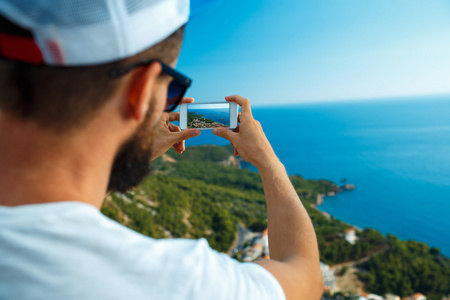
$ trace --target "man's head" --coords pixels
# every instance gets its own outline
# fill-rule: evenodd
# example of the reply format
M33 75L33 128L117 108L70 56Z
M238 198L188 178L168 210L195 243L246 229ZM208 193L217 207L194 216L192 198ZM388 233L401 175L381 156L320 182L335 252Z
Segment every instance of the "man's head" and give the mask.
M140 124L132 135L120 146L114 162L108 189L124 191L137 184L149 171L149 163L152 137L152 128L164 109L168 86L172 78L166 74L162 73L160 64L156 62L139 67L119 78L111 78L109 74L111 70L123 69L141 60L155 59L170 65L174 66L180 51L184 29L184 25L159 42L136 54L111 62L78 66L67 65L51 66L44 64L34 64L17 60L0 60L0 108L3 114L8 114L21 121L35 124L43 129L62 135L70 135L87 127L113 98L125 99L120 103L125 107L121 110L125 118L134 118ZM9 37L18 34L23 37L26 29L12 22L5 17L0 16L0 35L4 35L0 42L0 55L8 54L9 48L4 46ZM73 3L78 2L86 6L86 1L68 1ZM134 8L129 5L130 20L133 16L130 11ZM80 55L72 60L85 59ZM123 1L128 5L134 1ZM109 50L105 49L106 55L110 55ZM148 1L147 6L151 6L152 1ZM104 1L92 1L100 3Z
M125 59L109 63L83 67L55 67L43 65L35 65L16 61L0 60L0 90L2 91L0 99L0 108L25 121L31 121L52 130L63 132L79 128L90 120L108 99L114 95L124 78L112 78L108 75L111 70L122 69L138 61L146 59L157 59L173 66L180 52L184 30L183 26L163 41L136 55Z

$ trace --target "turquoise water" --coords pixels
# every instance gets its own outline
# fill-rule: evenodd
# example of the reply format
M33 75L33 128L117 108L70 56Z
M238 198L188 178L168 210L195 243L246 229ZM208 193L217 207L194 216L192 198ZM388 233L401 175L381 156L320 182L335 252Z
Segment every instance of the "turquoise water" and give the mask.
M275 151L286 167L289 174L299 174L307 178L322 178L329 179L337 183L343 178L356 185L358 189L327 198L321 209L344 221L362 228L371 227L385 233L390 233L398 236L402 239L414 239L440 248L443 254L450 256L450 96L445 96L404 99L388 99L377 101L310 104L264 108L253 108L254 117L260 121ZM187 145L212 144L226 144L226 142L214 136L209 132L203 132L201 136L189 141Z

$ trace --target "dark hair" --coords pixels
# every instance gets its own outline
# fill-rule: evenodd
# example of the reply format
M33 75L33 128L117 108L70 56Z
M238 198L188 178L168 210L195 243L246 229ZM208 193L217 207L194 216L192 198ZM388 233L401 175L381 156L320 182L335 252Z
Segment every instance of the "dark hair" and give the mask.
M166 39L150 48L132 57L111 63L85 67L57 67L41 66L12 61L0 61L0 109L12 114L23 120L35 122L39 125L59 132L63 132L83 126L90 121L99 110L114 93L121 79L113 79L108 76L109 72L114 69L121 69L137 61L144 59L158 59L166 63L172 63L179 54L184 33L184 26Z

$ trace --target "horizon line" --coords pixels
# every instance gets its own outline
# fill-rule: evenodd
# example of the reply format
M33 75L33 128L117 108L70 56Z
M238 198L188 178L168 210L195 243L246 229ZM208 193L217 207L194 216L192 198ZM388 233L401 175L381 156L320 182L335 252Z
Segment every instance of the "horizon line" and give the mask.
M272 103L258 103L252 102L252 107L260 107L283 106L292 105L315 104L328 104L332 103L353 102L372 102L379 101L398 100L402 101L411 100L418 100L424 97L432 97L434 98L450 96L450 91L445 93L418 94L405 95L383 96L377 97L347 98L325 99L306 100L294 101L279 103L275 105Z

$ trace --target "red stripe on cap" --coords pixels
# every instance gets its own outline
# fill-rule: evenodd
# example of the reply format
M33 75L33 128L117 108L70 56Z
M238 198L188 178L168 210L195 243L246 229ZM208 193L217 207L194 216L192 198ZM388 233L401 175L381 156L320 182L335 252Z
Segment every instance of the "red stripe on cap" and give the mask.
M46 41L46 45L54 61L59 64L62 65L64 64L64 57L60 46L56 41L48 40Z
M36 64L40 64L44 63L43 56L41 51L33 39L0 33L0 56L5 57L3 58Z

